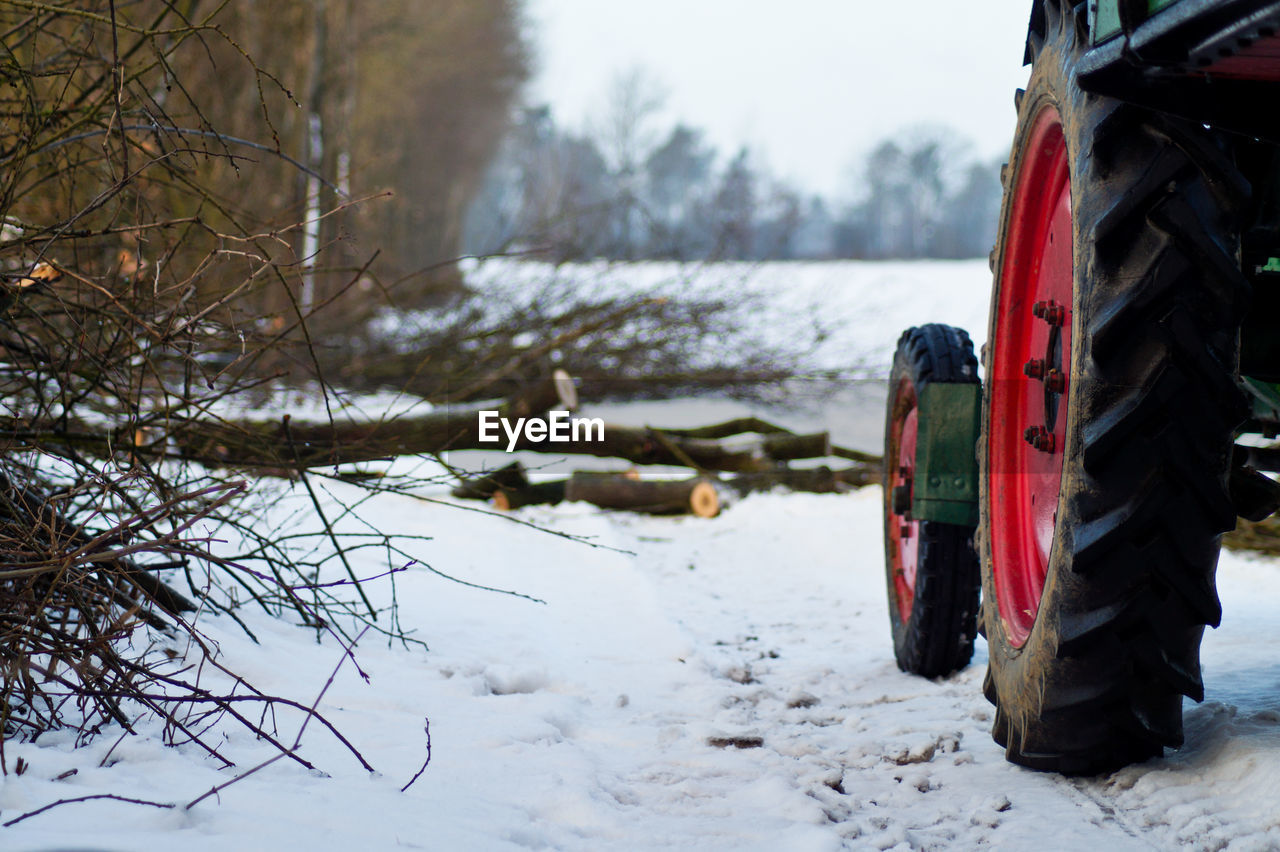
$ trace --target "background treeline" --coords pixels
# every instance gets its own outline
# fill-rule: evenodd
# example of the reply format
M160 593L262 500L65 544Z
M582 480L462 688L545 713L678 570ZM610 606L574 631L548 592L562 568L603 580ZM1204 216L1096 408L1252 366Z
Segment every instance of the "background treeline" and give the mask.
M180 55L176 76L211 96L203 106L208 122L222 132L280 147L307 167L311 173L257 155L255 167L233 174L224 160L213 164L227 174L210 176L213 184L227 187L241 216L270 214L263 228L305 221L311 224L289 231L289 251L297 260L300 279L293 289L304 311L335 297L366 264L348 310L389 289L396 304L419 304L437 285L449 283L449 263L458 253L459 223L506 128L514 99L528 74L529 59L521 28L519 0L381 0L287 0L228 4L215 20L233 39L214 43L212 57L195 48ZM277 322L293 308L276 293L274 300L245 306L258 313L255 323ZM254 59L249 64L234 53L239 47ZM316 316L323 332L326 313Z
M819 195L806 193L774 176L746 146L729 155L717 150L697 127L681 122L662 134L653 129L662 102L641 73L635 72L616 79L601 114L582 132L560 126L548 106L522 108L466 214L464 249L475 256L526 250L557 261L602 258L621 260L656 259L699 260L953 258L985 256L992 246L1000 201L999 161L977 162L946 130L915 130L881 141L852 172L852 186Z
M277 332L326 302L343 301L350 310L374 302L419 303L449 278L464 212L505 132L529 64L519 0L285 0L218 3L207 0L137 0L129 3L1 4L7 60L0 82L5 108L0 134L1 262L17 270L44 256L117 290L141 279L180 298L212 301L234 289L237 295L206 316L248 334ZM322 327L327 315L351 317L338 309L313 318ZM114 21L116 42L99 43Z

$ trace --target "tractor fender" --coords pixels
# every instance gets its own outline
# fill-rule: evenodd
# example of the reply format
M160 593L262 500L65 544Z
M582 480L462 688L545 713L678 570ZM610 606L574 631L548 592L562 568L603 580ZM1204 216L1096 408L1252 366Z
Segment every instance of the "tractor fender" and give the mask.
M978 469L976 447L980 429L982 386L976 383L930 383L919 390L918 401L919 420L911 510L912 520L933 521L973 527L978 521Z

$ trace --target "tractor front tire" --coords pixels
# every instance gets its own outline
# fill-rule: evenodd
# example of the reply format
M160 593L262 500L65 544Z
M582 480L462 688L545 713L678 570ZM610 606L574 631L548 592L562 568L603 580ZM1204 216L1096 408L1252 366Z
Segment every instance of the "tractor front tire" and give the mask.
M896 661L902 671L927 677L942 677L967 666L973 653L980 588L977 560L973 547L974 526L913 519L910 508L914 479L928 473L915 470L915 452L919 410L916 402L920 392L931 383L977 384L977 362L971 340L965 331L937 323L908 329L901 335L893 362L887 409L883 479L886 577L890 620Z
M990 650L984 691L996 707L993 736L1013 763L1071 774L1096 773L1155 756L1182 743L1182 698L1203 699L1198 650L1204 627L1221 620L1214 580L1221 534L1233 528L1236 516L1227 488L1234 432L1247 414L1237 383L1240 327L1249 289L1239 264L1239 221L1250 191L1217 132L1080 90L1074 72L1087 40L1083 4L1044 0L1029 40L1034 64L1009 165L995 263L981 436L979 548L983 567L983 628Z

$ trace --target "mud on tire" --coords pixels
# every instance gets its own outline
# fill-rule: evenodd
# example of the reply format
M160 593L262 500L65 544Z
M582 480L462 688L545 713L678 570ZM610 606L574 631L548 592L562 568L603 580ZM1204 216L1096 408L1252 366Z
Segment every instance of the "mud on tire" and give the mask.
M1015 191L1025 161L1029 128L1045 108L1060 114L1069 168L1073 249L1070 379L1066 405L1061 482L1042 593L1029 632L1020 642L1002 616L992 564L993 537L1002 523L992 517L992 424L1009 412L992 411L990 387L984 393L979 542L983 566L983 629L990 645L984 692L997 707L992 735L1015 764L1070 773L1094 773L1151 757L1182 743L1181 697L1203 698L1198 651L1204 625L1218 625L1221 613L1214 582L1220 535L1236 523L1227 483L1233 435L1247 413L1236 384L1239 330L1249 288L1240 271L1238 216L1249 190L1213 131L1078 90L1073 71L1085 45L1084 7L1046 0L1028 41L1035 68L1019 107L1019 134L1005 175L1006 193L995 266L990 352L995 352L999 290L1014 273L1004 274Z

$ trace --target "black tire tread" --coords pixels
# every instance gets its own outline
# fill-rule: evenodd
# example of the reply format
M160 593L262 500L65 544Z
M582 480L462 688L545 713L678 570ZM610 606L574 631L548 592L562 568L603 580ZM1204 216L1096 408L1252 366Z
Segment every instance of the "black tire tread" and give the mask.
M1067 773L1094 773L1155 756L1182 743L1181 697L1203 698L1198 647L1205 624L1217 625L1221 612L1213 581L1220 535L1235 525L1227 484L1232 439L1246 412L1236 381L1239 327L1249 288L1239 266L1236 216L1249 189L1212 131L1075 90L1069 69L1081 51L1074 9L1044 3L1045 41L1035 51L1043 86L1057 95L1068 139L1076 233L1092 244L1092 252L1077 246L1077 343L1083 350L1073 374L1073 407L1053 565L1059 573L1052 599L1049 586L1032 636L1021 650L999 647L1003 634L989 577L984 622L993 645L984 691L997 707L993 736L1014 763ZM985 511L979 537L986 564L990 560ZM1028 95L1019 123L1027 122L1036 106Z

